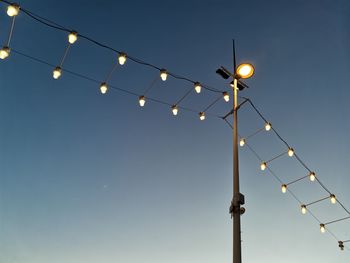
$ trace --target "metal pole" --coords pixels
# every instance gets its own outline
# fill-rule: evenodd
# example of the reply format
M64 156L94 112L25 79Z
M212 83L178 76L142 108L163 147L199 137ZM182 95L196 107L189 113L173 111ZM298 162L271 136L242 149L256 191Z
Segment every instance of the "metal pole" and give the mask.
M241 225L240 221L241 213L241 209L240 205L244 203L243 197L240 193L239 188L239 174L238 141L238 126L237 109L238 111L237 97L238 89L237 84L237 80L238 79L234 78L234 106L233 119L234 123L233 128L233 201L232 199L233 210L233 263L242 263L241 256Z

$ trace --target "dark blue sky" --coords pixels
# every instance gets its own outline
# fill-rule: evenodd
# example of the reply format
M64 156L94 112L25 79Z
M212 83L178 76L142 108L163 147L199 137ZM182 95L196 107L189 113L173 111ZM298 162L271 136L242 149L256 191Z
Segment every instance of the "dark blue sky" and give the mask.
M228 212L232 188L232 146L230 130L222 120L208 116L206 122L200 122L196 114L183 111L174 119L168 107L149 102L141 110L136 98L111 90L104 96L100 95L98 85L64 73L58 81L52 80L52 69L12 53L8 59L0 63L0 237L0 261L5 263L31 263L160 262L231 262L231 222ZM348 115L350 57L349 46L350 4L347 0L239 1L209 0L193 1L23 1L25 8L144 60L220 89L228 89L228 84L214 73L219 65L232 66L231 38L236 38L238 62L249 61L255 65L256 73L247 83L252 87L241 94L251 98L275 127L346 206L350 207L349 142L350 127ZM289 195L280 194L280 184L269 175L263 176L257 160L245 147L240 150L241 190L246 196L246 214L242 217L243 262L349 262L349 251L340 252L334 239L328 234L320 235L318 223L309 215L301 216L297 202ZM17 17L11 47L58 65L67 43L67 34L46 27L21 14ZM116 59L116 55L80 39L71 48L64 67L103 81ZM159 73L128 61L124 67L117 67L110 81L113 85L141 94ZM188 83L169 78L165 83L158 82L148 95L173 103L191 87ZM279 154L285 148L272 134L262 133L250 140L251 145L266 159ZM296 162L286 157L271 164L272 168L287 182L300 177L307 173ZM246 106L240 113L240 133L244 136L263 126L263 122ZM305 203L326 195L318 186L304 181L291 187ZM312 211L323 220L328 221L345 216L340 208L325 202L314 207ZM181 105L200 110L217 97L205 90L200 95L192 94ZM5 44L10 24L5 5L1 3L0 40ZM342 239L350 239L350 221L331 226L334 233ZM226 113L230 107L221 101L211 109L212 113Z

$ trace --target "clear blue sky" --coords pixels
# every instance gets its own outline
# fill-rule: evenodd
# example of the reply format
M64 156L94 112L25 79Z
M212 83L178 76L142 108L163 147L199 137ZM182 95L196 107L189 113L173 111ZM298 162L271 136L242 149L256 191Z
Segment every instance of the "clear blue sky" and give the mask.
M149 102L141 110L135 98L113 91L103 96L99 94L98 85L63 73L62 78L55 82L51 76L52 69L12 53L9 59L0 63L0 263L94 263L98 262L191 263L231 262L231 221L228 212L232 189L232 154L230 129L220 120L208 117L205 122L200 122L196 114L182 111L175 119L167 107ZM324 182L350 208L349 102L350 43L350 3L346 0L241 1L211 0L169 1L22 1L24 7L142 59L222 89L228 85L214 73L219 65L231 66L231 38L237 39L238 62L247 60L255 64L256 74L248 83L252 88L241 94L250 97L266 116ZM334 239L328 234L321 235L317 222L309 215L301 216L298 203L289 195L281 194L279 184L269 175L264 176L259 169L259 163L247 149L240 150L241 190L246 196L246 214L242 217L243 261L252 263L331 262L344 263L350 260L350 251L340 252ZM21 14L17 19L11 47L58 65L67 43L66 34L45 27ZM71 49L64 66L103 81L116 58L112 53L80 40ZM117 68L110 80L114 85L141 93L159 73L129 62L122 68ZM272 134L263 133L251 140L251 144L266 160L286 149ZM171 102L177 100L190 86L183 82L170 79L165 83L159 83L149 94ZM287 182L307 174L296 162L286 157L271 164L272 168ZM264 125L247 106L240 114L240 134L246 135ZM304 181L292 186L300 198L308 202L326 195L319 187ZM315 214L326 221L345 216L338 207L325 202L313 207ZM205 91L199 95L192 94L182 104L200 110L216 96ZM10 21L6 14L5 5L1 4L0 27L1 43L6 42ZM342 239L350 239L350 221L332 226L332 230ZM220 101L211 112L228 112L228 106Z

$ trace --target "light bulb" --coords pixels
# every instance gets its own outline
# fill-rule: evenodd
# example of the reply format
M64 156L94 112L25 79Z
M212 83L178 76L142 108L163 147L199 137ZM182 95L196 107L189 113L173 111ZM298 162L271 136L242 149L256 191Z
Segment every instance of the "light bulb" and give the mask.
M165 69L161 69L160 72L160 76L162 80L162 81L166 81L167 79L167 75L168 77L167 71Z
M229 102L230 98L228 92L223 92L223 98L225 102Z
M309 175L310 182L311 180L312 182L315 181L316 177L315 173L314 172L310 172Z
M0 49L0 59L4 59L3 60L7 58L10 54L10 50L9 47L5 46L4 47Z
M68 42L71 44L75 43L77 41L78 37L78 33L75 31L71 31L69 35L68 36Z
M201 121L205 120L206 117L204 112L200 112L199 115L200 120L203 120Z
M238 76L238 77L246 79L247 78L251 77L254 73L254 68L251 64L245 63L240 65L237 68L236 73Z
M301 205L301 212L302 214L306 214L307 212L307 210L306 205Z
M271 125L272 124L268 122L266 123L265 124L265 129L266 131L270 131L272 127Z
M283 184L281 188L282 193L286 193L287 191L287 185L285 184Z
M60 77L62 73L62 69L60 67L56 67L53 71L53 78L56 79L60 78Z
M289 148L288 151L288 156L292 157L294 154L294 149L293 148Z
M20 6L17 4L12 4L8 6L7 11L8 16L13 17L13 16L17 16L19 12Z
M245 139L243 138L241 138L239 143L242 148L245 144Z
M175 117L178 113L178 109L177 105L173 105L171 109L172 109L172 112Z
M343 243L345 242L341 241L338 241L339 247L343 252L344 248L344 244Z
M325 233L326 229L325 230L325 225L324 224L320 224L320 229L321 233Z
M140 96L139 99L139 104L142 108L144 106L146 102L145 97L146 96Z
M199 93L201 92L201 88L202 88L199 82L195 82L194 86L196 93L200 94Z
M337 200L335 195L333 193L332 195L331 193L330 198L332 204L336 204Z
M267 166L266 162L262 162L260 166L261 170L264 171L265 170Z
M102 82L104 83L101 83L100 87L100 91L102 94L106 94L108 90L108 86L106 82Z
M118 59L120 65L124 65L126 61L127 56L126 55L125 53L120 53Z

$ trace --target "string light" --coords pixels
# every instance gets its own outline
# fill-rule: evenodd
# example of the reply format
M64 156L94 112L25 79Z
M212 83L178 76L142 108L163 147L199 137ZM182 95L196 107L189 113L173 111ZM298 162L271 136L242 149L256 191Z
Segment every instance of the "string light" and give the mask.
M245 144L245 139L243 138L241 138L239 143L242 148Z
M126 61L127 57L126 54L121 52L119 55L118 60L118 61L120 65L124 65Z
M9 5L7 9L7 15L11 17L16 16L18 15L20 8L21 7L17 4L13 3L14 4Z
M270 131L272 127L271 123L267 122L265 124L265 129L266 131Z
M260 168L263 172L265 170L267 166L266 162L262 162L260 166Z
M176 116L178 113L178 109L177 105L174 105L171 107L173 115Z
M106 94L108 90L108 86L106 82L102 82L104 83L101 83L100 87L100 91L102 94Z
M142 108L145 104L146 102L145 96L140 96L139 99L139 104Z
M225 102L229 102L230 98L228 92L223 92L223 98Z
M324 224L320 224L320 229L321 233L325 233L326 229Z
M315 181L316 177L315 173L314 172L310 172L309 175L310 182L311 180L312 182Z
M294 155L294 149L293 148L289 148L288 151L288 156L291 157Z
M77 41L78 37L78 33L75 31L71 31L68 36L68 42L71 44L73 44Z
M285 184L283 184L281 188L282 193L286 193L287 191L287 185Z
M330 198L332 204L336 204L337 200L335 195L333 193L332 195L331 193Z
M162 80L162 81L166 81L167 79L167 75L168 77L167 71L165 69L161 69L160 72L160 76Z
M60 78L62 74L62 70L61 67L56 67L53 71L53 78L56 79Z
M204 112L200 112L199 115L200 120L203 120L201 121L205 120L206 117Z
M201 93L201 90L202 88L199 82L195 82L194 86L196 93L199 93L197 94Z
M1 48L0 51L0 59L4 60L5 59L10 55L10 48L6 46L5 46Z
M302 214L306 214L307 212L307 210L306 205L302 204L304 205L301 205L301 212Z
M339 248L340 248L342 252L344 249L344 244L343 243L345 242L341 241L338 241Z

